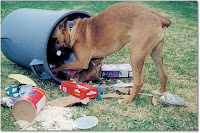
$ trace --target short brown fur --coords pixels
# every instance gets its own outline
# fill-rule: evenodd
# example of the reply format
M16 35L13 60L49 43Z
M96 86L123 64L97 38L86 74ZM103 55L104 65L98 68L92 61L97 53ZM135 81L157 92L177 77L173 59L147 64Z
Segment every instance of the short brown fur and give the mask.
M124 47L128 43L130 43L130 57L132 69L134 77L134 83L133 90L129 98L122 100L123 103L131 102L139 92L143 84L142 75L142 70L145 60L148 55L151 55L159 74L161 82L161 86L160 91L162 93L166 91L167 75L164 68L163 59L163 47L164 41L166 37L166 29L171 23L169 19L162 16L156 12L150 9L140 5L128 3L120 3L112 5L98 15L90 18L78 19L74 21L74 25L71 32L67 28L64 32L64 34L58 34L58 31L53 33L53 37L58 38L61 40L66 40L70 36L70 41L61 42L57 45L64 43L65 46L71 47L74 51L77 59L71 63L64 64L52 70L54 72L72 69L80 70L87 69L91 59L94 58L103 58L112 54Z

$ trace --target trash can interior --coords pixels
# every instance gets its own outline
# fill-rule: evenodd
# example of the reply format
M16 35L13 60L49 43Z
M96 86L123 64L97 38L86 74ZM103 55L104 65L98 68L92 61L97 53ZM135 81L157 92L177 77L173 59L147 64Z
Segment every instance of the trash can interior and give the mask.
M50 69L53 68L57 67L63 64L72 62L76 60L75 54L71 48L65 47L64 47L58 51L55 50L55 42L56 42L55 38L51 38L51 35L48 41L47 50L47 62L49 66ZM75 14L68 15L68 16L63 18L57 25L65 19L67 18L68 21L73 22L74 19L81 18L85 18L85 17L89 18L90 16L86 14L78 13L73 13ZM70 80L69 73L72 70L67 70L67 71L58 72L57 74L53 73L55 77L62 81L63 80ZM73 23L70 23L70 26L73 26ZM54 30L53 30L51 34L52 34ZM54 28L55 29L56 25Z

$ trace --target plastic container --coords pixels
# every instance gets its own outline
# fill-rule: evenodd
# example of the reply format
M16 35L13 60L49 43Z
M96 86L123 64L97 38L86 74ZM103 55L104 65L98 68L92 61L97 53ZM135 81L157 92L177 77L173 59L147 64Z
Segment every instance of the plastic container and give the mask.
M36 87L33 87L24 94L14 105L12 109L14 117L18 120L33 121L35 117L44 106L47 101L47 97L45 91L40 88Z
M88 129L93 127L97 125L98 123L98 118L94 116L85 116L80 118L79 118L74 121L74 126L79 129Z
M38 78L43 79L48 79L52 78L58 82L62 80L54 76L50 70L49 65L47 58L47 49L49 40L53 30L57 24L67 17L70 22L77 18L92 17L88 12L76 10L69 10L55 11L47 10L33 9L23 8L14 11L9 14L3 21L1 25L1 49L4 55L10 60L22 66L26 67L30 69L36 74Z

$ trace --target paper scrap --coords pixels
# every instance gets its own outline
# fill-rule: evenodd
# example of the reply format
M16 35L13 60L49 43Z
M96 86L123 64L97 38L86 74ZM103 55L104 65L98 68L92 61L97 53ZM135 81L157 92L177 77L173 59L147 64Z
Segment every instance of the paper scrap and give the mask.
M119 95L115 93L109 93L101 96L103 97L101 98L118 98L125 99L129 97L131 95ZM154 96L150 94L142 93L138 93L138 95L148 96L150 98L151 102L153 105L154 106L158 105L157 104L157 102Z
M7 76L10 78L12 78L20 82L21 83L28 84L32 84L33 86L37 86L37 85L33 80L26 76L19 74L11 74Z
M152 94L142 93L138 93L138 95L142 95L147 96L150 98L151 102L153 105L153 106L157 106L157 101L153 95Z
M117 91L124 94L130 94L130 89L128 88L117 88L117 90L115 91Z
M76 103L81 103L85 105L91 100L88 98L88 97L82 100L76 97L72 96L67 96L69 97L64 97L56 99L52 101L48 102L51 106L57 106L66 107L72 105Z
M107 93L109 94L105 94L100 97L104 98L120 98L121 95L119 95L115 93Z

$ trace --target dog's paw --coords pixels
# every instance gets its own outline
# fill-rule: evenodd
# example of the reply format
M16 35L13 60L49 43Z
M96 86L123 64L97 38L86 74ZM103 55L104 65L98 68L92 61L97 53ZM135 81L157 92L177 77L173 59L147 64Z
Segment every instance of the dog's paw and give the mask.
M121 104L125 104L129 103L128 99L122 99L124 100L119 100L118 103Z
M126 98L122 100L117 101L119 102L117 103L123 104L132 103L133 100L128 99L130 98Z

